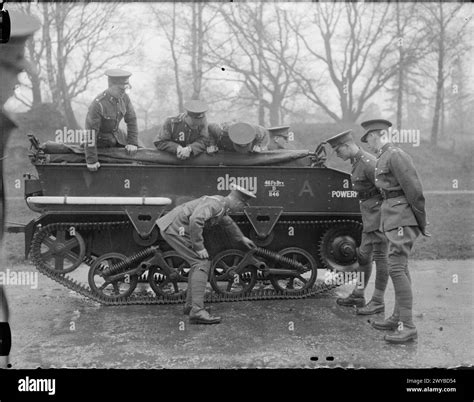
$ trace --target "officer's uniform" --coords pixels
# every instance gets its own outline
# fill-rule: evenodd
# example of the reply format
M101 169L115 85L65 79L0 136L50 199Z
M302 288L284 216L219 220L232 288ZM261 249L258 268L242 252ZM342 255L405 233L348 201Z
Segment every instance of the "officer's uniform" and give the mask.
M208 108L204 102L196 100L187 102L184 106L187 111L174 117L168 117L159 131L154 141L154 144L158 150L169 152L176 155L179 146L184 147L190 147L193 155L196 156L205 151L209 143L208 123L205 114ZM195 119L191 118L190 115L195 114L202 117Z
M231 123L226 122L222 123L209 123L209 137L211 146L216 146L221 150L225 151L246 153L251 151L255 145L263 149L265 148L268 140L268 133L267 129L259 125L254 125L246 123Z
M289 137L289 126L282 126L276 127L268 128L269 138L269 143L267 147L268 150L293 149L291 150L295 149L294 145L288 141Z
M393 282L395 293L395 307L394 312L390 320L394 322L402 322L404 327L413 329L415 328L412 317L412 305L413 301L410 276L408 269L408 257L416 239L421 232L425 232L426 225L425 200L423 194L422 185L411 158L406 152L390 143L387 143L380 149L375 170L375 184L382 192L384 199L382 204L380 230L384 232L389 242L388 259L389 274ZM387 130L391 123L384 120L371 120L361 124L367 130L361 140L367 143L367 135L373 132L379 133L383 130ZM387 341L391 337L386 336Z
M232 242L239 242L244 236L236 224L227 214L229 208L224 197L217 195L213 196L204 196L198 199L190 201L176 207L167 214L156 221L163 239L190 264L191 268L188 279L188 289L186 302L187 306L192 306L192 314L204 309L204 293L210 269L210 261L206 259L201 259L197 253L205 249L203 235L204 226L220 225L229 236Z
M124 147L127 145L133 145L138 146L138 139L137 118L132 104L129 97L126 93L121 97L117 98L111 95L109 88L96 97L90 106L88 112L85 125L87 130L94 130L96 137L95 143L90 144L86 142L85 147L86 163L93 164L98 161L97 148ZM114 69L116 70L107 70L105 74L109 77L109 80L115 80L119 83L128 83L128 77L132 74L123 70ZM119 124L123 118L127 126L127 132L126 134L119 128Z
M360 271L364 273L364 289L355 288L350 297L346 299L338 299L338 303L344 305L355 305L361 308L365 303L363 294L371 275L372 269L372 260L376 263L375 291L371 301L380 304L379 308L370 308L358 310L358 314L371 314L375 312L383 311L383 296L388 282L387 253L388 243L386 237L380 230L382 196L375 184L375 170L376 158L360 148L356 155L351 159L352 167L351 175L352 189L357 192L362 218L363 226L361 242L358 252L358 260L360 267ZM339 134L326 141L335 149L342 144L353 141L351 130Z

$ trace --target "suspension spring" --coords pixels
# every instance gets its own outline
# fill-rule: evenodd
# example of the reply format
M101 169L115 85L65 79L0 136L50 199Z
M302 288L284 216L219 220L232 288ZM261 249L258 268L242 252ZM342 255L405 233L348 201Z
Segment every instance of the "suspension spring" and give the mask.
M296 269L301 270L305 268L300 262L291 259L280 255L279 254L266 249L260 248L256 248L255 253L255 254L259 256L268 258L278 263L285 264L289 265Z
M145 259L153 255L159 248L158 246L152 246L148 248L140 251L124 260L112 265L108 268L104 269L102 273L105 276L113 275L132 267L137 264L141 262Z

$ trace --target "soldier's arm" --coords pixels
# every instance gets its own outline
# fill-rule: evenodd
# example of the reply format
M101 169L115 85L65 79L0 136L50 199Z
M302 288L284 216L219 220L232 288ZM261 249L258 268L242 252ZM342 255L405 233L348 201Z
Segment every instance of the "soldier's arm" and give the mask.
M190 237L194 251L200 251L205 249L204 245L203 232L204 225L207 220L218 215L222 208L219 203L215 201L205 202L197 207L192 214L189 219L189 227Z
M390 170L398 181L413 211L420 228L424 233L426 225L425 204L425 197L424 199L422 184L412 160L410 156L403 152L393 152L390 159Z
M126 112L124 116L124 119L127 125L127 144L132 145L138 146L138 135L137 120L135 111L128 95L125 95L126 107Z
M179 144L178 144L172 140L171 123L171 119L168 118L160 129L157 136L154 141L154 144L158 150L164 151L172 153L176 155Z
M101 112L101 106L98 101L94 101L90 106L86 117L85 128L90 131L94 134L92 143L86 142L84 146L86 161L87 164L94 164L98 162L97 143L97 137L100 130L101 120L102 119Z
M225 231L231 238L233 242L241 242L245 236L244 236L242 232L238 226L231 217L230 217L226 215L221 218L221 219L219 223L223 228Z
M372 163L363 161L364 165L364 172L367 179L368 180L373 184L375 185L375 162Z
M200 129L200 134L198 138L192 143L188 145L191 149L193 155L196 156L202 153L202 152L206 151L206 148L209 144L209 136L208 125L207 120L204 120L203 124Z

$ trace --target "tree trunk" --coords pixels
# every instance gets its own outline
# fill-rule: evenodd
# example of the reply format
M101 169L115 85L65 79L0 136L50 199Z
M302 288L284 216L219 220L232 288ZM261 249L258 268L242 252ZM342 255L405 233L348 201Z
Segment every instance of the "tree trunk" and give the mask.
M204 4L192 2L192 29L191 33L192 47L192 66L193 88L192 99L199 99L202 85L202 77L203 73L202 69L203 57L203 47L204 37L202 15L203 17L203 10Z
M79 128L71 103L70 95L67 86L65 74L64 38L64 17L62 14L63 10L62 9L63 5L56 3L56 14L57 36L57 83L61 99L61 103L68 128L73 129Z
M36 60L35 59L34 47L35 47L33 39L28 39L27 46L31 62L29 63L25 69L30 80L32 85L32 108L36 107L42 103L41 82L36 65L34 64Z
M258 119L259 125L264 126L265 124L265 112L263 98L263 80L262 61L263 57L262 40L263 12L263 2L260 2L258 10L258 16L256 26L255 28L257 32L258 44L258 107ZM272 120L272 116L270 116L270 122L273 126Z
M176 3L174 3L173 6L172 31L170 42L171 53L173 61L174 67L175 83L178 102L178 109L180 113L184 111L184 106L183 93L181 88L179 72L179 62L178 58L176 54L175 44L176 36Z
M403 40L402 31L400 25L400 15L399 2L396 3L397 21L397 32L399 40L399 54L398 77L397 102L397 107L396 127L399 131L402 129L403 109L403 99L404 77L404 57Z
M52 43L50 33L50 26L53 22L53 19L50 13L49 7L53 6L48 3L42 3L43 9L43 19L42 34L46 52L46 66L48 82L51 94L51 101L53 105L57 108L60 102L60 97L56 81L53 60Z
M442 91L444 84L444 39L444 28L443 7L442 3L439 4L440 10L440 27L438 53L437 74L436 91L434 112L432 125L431 140L431 145L437 145L438 141L440 118L441 107L442 99Z

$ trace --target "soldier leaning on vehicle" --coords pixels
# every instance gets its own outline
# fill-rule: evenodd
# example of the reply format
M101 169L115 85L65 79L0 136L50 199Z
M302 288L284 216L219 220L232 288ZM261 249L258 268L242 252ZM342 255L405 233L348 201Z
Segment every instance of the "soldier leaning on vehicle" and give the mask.
M244 153L259 153L266 148L266 146L268 139L268 131L264 127L243 122L233 123L229 123L225 122L220 124L214 123L209 124L209 145L207 148L207 153L212 153L216 152L220 149L226 151Z
M269 142L267 148L269 150L294 149L296 148L289 142L289 126L280 126L278 127L272 127L267 129L269 136Z
M359 271L364 274L364 288L355 287L349 297L337 299L337 304L345 306L357 306L357 314L368 315L384 311L384 295L388 281L387 258L387 240L385 236L379 229L380 225L382 197L375 184L375 167L376 161L375 157L361 149L354 141L351 130L347 130L325 141L336 151L338 157L344 160L350 159L352 164L351 180L353 189L357 191L363 223L363 229L361 243L356 255L360 266ZM365 305L364 291L370 278L372 270L372 259L376 265L376 276L374 293L369 303Z
M427 224L425 209L425 201L421 182L411 157L405 152L388 141L388 129L392 124L386 120L379 119L360 123L366 131L360 141L367 142L370 150L377 154L377 159L375 171L375 184L382 192L384 199L381 209L381 228L388 240L388 269L395 291L395 307L392 315L385 320L372 322L373 327L380 330L396 330L391 334L385 335L385 341L392 343L403 343L417 338L417 331L413 322L412 313L413 298L411 284L411 280L408 268L408 258L416 239L420 233L426 236L430 236L426 229Z
M136 153L138 148L138 139L137 118L132 104L126 90L130 88L129 79L131 73L127 71L118 69L112 69L105 72L108 77L108 89L97 96L90 106L88 112L85 125L87 130L91 130L95 135L95 141L91 143L86 142L84 146L87 166L90 171L96 171L101 167L98 161L97 148L125 147L126 151L132 155ZM127 133L118 127L122 119L122 117L127 125Z
M158 150L168 152L176 155L178 159L186 160L192 156L196 156L205 151L209 141L208 124L205 114L208 108L205 102L198 100L192 100L184 103L185 112L173 117L168 117L159 131L154 141L154 144Z

